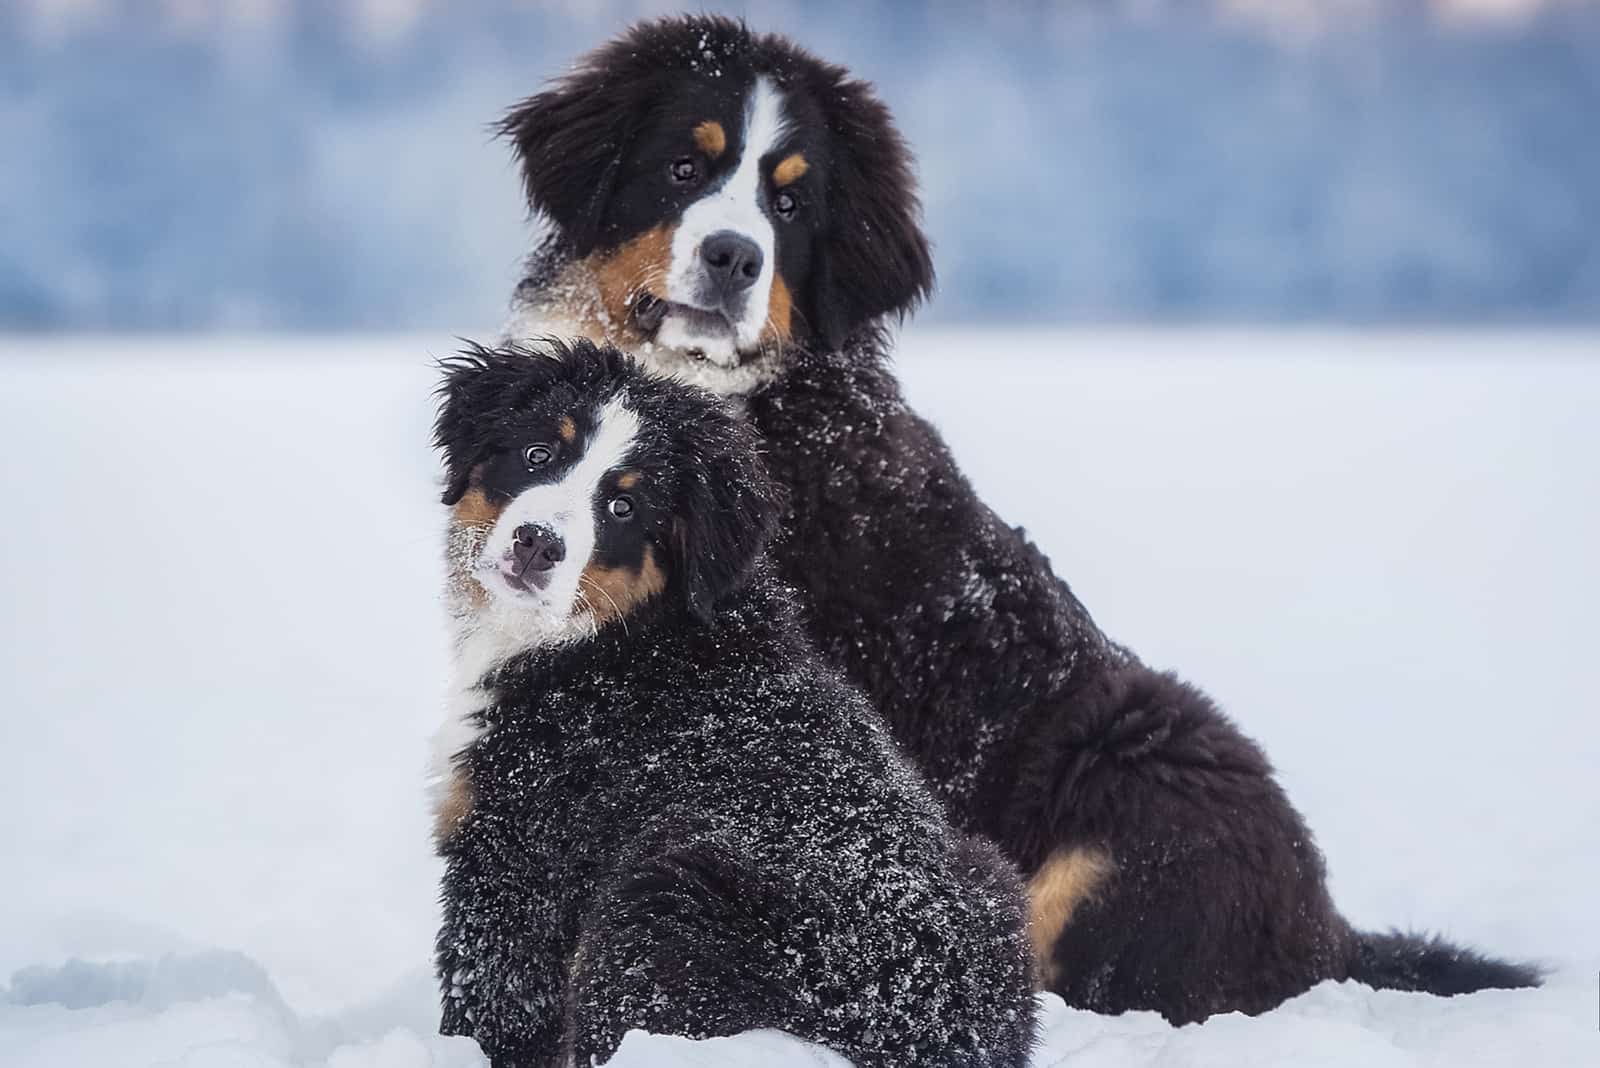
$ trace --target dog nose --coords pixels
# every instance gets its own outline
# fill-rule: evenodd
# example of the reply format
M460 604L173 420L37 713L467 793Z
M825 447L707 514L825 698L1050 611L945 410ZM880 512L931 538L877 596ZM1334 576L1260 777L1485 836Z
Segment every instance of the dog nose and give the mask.
M515 529L512 552L520 571L548 571L565 558L564 540L547 528L533 524L524 524Z
M700 254L709 276L724 296L736 294L753 286L760 275L763 264L763 252L754 241L736 232L724 230L709 235L701 243Z

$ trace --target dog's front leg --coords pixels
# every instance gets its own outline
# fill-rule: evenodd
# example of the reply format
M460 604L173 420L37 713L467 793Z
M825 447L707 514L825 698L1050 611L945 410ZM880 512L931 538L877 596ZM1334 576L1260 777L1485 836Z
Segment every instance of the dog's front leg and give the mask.
M557 1065L564 1018L567 947L560 899L546 878L537 872L507 871L500 860L512 853L469 832L459 835L443 851L448 866L442 884L442 923L436 943L436 963L442 998L441 1033L472 1036L497 1068L550 1068Z

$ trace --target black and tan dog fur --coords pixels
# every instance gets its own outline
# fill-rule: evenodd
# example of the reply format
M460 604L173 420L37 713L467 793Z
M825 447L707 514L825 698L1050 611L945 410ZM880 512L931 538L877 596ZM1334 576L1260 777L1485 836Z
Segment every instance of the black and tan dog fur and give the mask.
M560 81L514 106L498 126L522 160L525 191L535 209L552 221L513 298L511 336L578 334L651 357L652 366L692 381L715 369L661 343L659 318L670 302L672 278L686 269L679 230L688 213L727 190L748 156L770 149L759 161L760 175L734 217L771 240L772 267L762 336L727 372L749 386L775 370L782 347L789 342L838 346L856 325L911 307L928 293L933 279L930 253L902 196L911 184L911 156L870 86L796 48L782 37L752 33L738 21L709 16L642 22L578 62ZM761 84L772 85L784 108L782 130L770 144L751 144L760 133L749 106Z
M1204 694L1173 676L1152 670L1105 636L1039 550L980 501L933 427L908 407L889 365L885 320L912 307L933 281L907 153L885 110L860 82L836 98L824 155L845 178L827 183L826 221L811 238L816 261L834 265L807 295L818 302L781 345L751 355L761 374L697 377L710 388L741 397L787 502L774 552L781 574L803 592L806 625L820 646L870 698L961 828L990 836L1030 879L1032 930L1041 979L1075 1006L1110 1012L1151 1008L1180 1023L1231 1010L1260 1012L1324 979L1353 978L1373 985L1446 994L1537 983L1537 972L1423 938L1354 932L1329 899L1322 856L1261 752ZM553 158L537 144L518 143L532 205L552 227L548 248L573 247L601 257L674 216L671 203L621 228L603 182L633 152L628 133L662 111L637 104L647 90L668 109L695 98L706 72L677 59L702 38L804 97L823 71L838 82L846 76L789 43L722 20L684 19L642 24L624 40L650 42L659 62L646 76L604 49L585 62L595 90L578 102L564 85L529 101L513 117L524 128L551 129L580 107L586 123L617 131L601 157L587 162ZM560 300L537 270L524 283L518 305ZM693 122L685 115L679 137L691 139ZM525 316L511 332L537 329Z
M828 1046L864 1068L913 1065L1022 1067L1032 1046L1033 1003L1021 884L991 844L956 834L865 701L819 657L798 622L796 601L761 558L779 508L750 431L706 394L640 373L624 356L585 344L473 352L449 364L436 436L445 457L455 542L489 546L480 528L512 515L529 493L580 470L624 408L638 428L614 460L590 472L596 538L588 560L557 560L556 566L613 569L616 587L634 592L619 609L552 642L517 643L467 684L482 695L472 738L453 758L461 799L441 826L444 921L436 945L446 1033L473 1035L496 1065L603 1064L629 1029L701 1037L774 1027ZM525 596L520 572L469 567L463 579ZM475 626L470 598L461 625Z
M1023 532L1004 523L978 499L936 432L906 405L874 331L836 353L793 353L781 378L747 400L772 471L791 493L775 555L782 575L803 586L812 633L834 661L871 696L902 744L915 756L959 827L993 838L1029 877L1031 931L1043 984L1077 1006L1107 1012L1152 1008L1178 1023L1228 1011L1261 1012L1327 978L1443 994L1535 984L1536 972L1424 938L1354 932L1334 907L1314 837L1277 782L1265 755L1203 693L1168 673L1154 671L1107 638Z

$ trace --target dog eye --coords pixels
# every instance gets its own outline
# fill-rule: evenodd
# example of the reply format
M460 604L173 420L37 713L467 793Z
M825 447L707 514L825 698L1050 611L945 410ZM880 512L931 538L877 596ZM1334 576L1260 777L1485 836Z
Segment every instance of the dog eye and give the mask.
M636 509L633 500L628 495L622 495L612 499L608 505L608 510L611 516L621 521L627 521L631 519Z
M799 203L796 197L787 191L782 191L774 199L773 204L774 210L778 216L786 221L792 219L798 211Z
M525 462L529 468L535 468L549 463L554 458L554 452L550 446L542 444L536 444L528 446L524 453Z
M670 175L675 182L686 183L694 180L698 174L698 168L695 160L689 157L684 157L673 161L669 168Z

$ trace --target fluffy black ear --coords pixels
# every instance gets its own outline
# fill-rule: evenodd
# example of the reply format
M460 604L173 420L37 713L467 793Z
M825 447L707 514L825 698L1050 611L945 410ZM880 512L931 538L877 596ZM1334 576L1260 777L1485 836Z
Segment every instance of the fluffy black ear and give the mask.
M831 348L839 346L845 337L864 324L887 314L903 318L930 294L935 280L929 243L922 229L911 154L889 113L867 83L847 78L841 68L830 68L838 79L829 96L829 127L837 143L828 193L828 229L818 242L817 334Z
M435 394L440 403L434 424L433 444L442 454L446 470L442 503L448 506L458 503L468 488L474 467L489 457L497 444L496 437L510 413L548 390L555 380L588 372L598 375L615 374L627 359L613 349L601 350L586 340L563 341L547 338L493 349L465 339L461 353L437 361L442 377Z
M718 416L717 423L726 419L726 427L710 427L719 440L708 450L702 442L696 451L700 461L684 470L684 503L673 528L678 569L688 612L702 623L711 624L718 603L743 586L776 527L779 516L779 491L757 456L755 435L729 417Z
M638 79L606 79L593 61L544 91L516 104L496 126L497 132L513 142L530 208L553 221L576 256L589 253L600 240L600 213L611 193L617 172L631 137L637 109L636 102L624 95L637 85Z
M434 426L434 445L441 452L445 468L445 487L441 497L442 504L453 506L463 497L468 487L473 465L479 461L482 450L481 432L473 415L483 407L484 394L495 374L492 351L474 344L457 356L438 361L442 379L435 393L440 403Z

